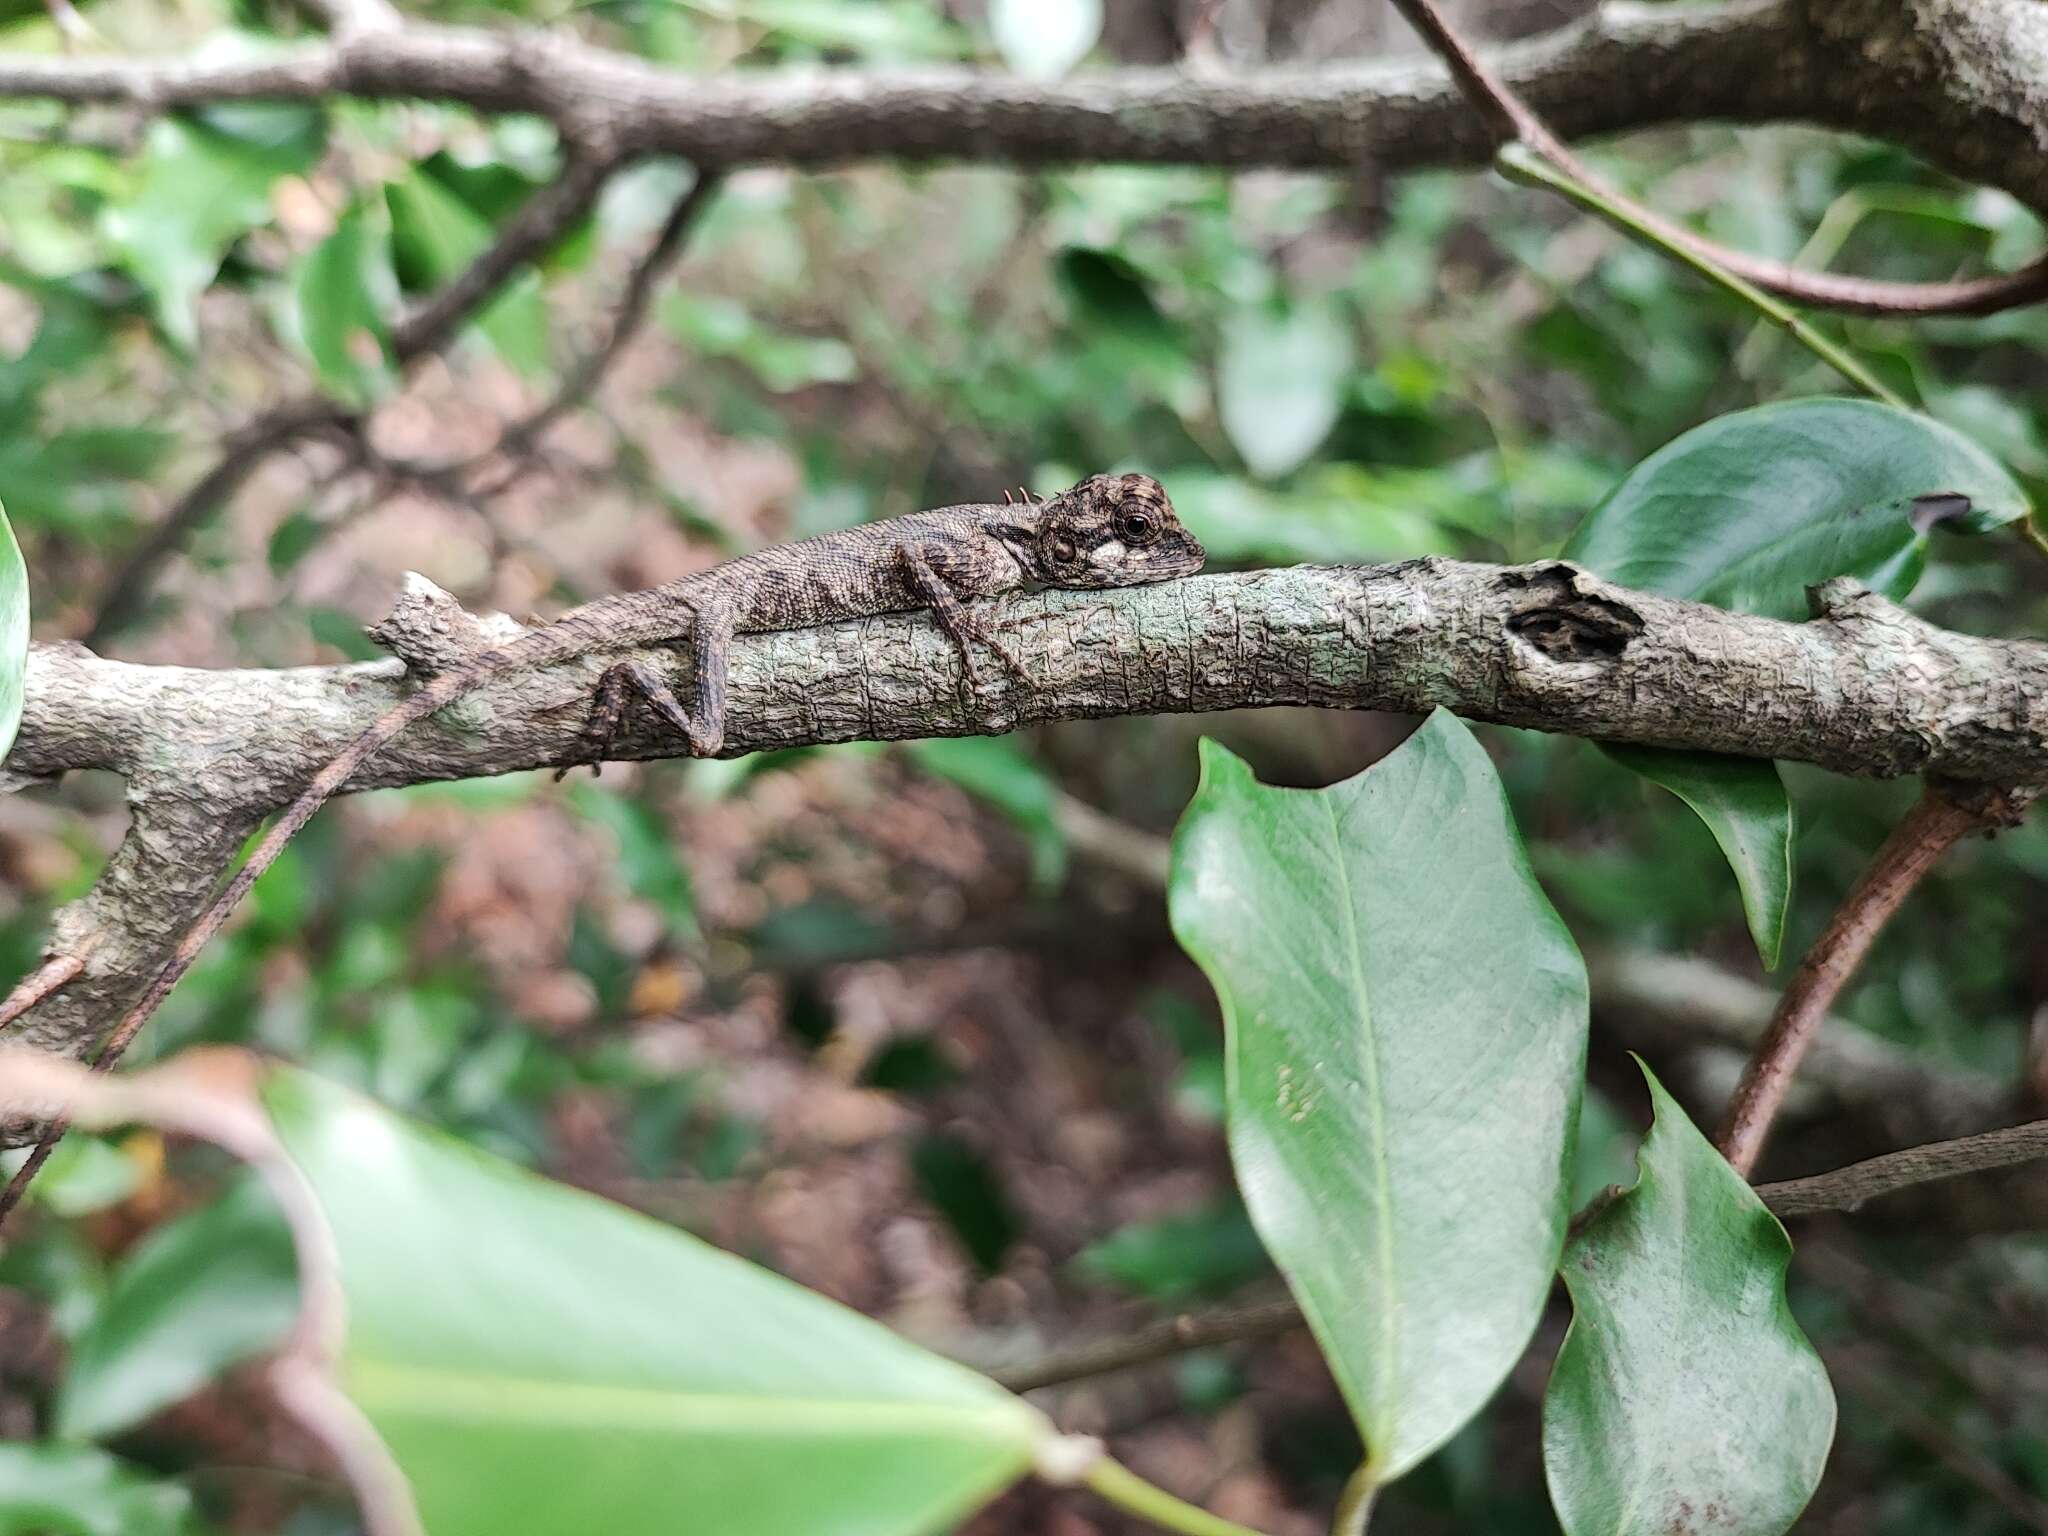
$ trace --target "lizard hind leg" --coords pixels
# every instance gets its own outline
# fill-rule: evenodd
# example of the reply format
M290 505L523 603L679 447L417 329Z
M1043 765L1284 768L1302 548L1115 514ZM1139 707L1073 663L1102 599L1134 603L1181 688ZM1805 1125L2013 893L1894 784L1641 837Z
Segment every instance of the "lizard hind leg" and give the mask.
M616 738L629 695L637 694L686 740L690 756L714 757L722 747L726 704L726 650L734 628L727 613L714 610L700 613L691 640L698 700L695 712L686 707L661 676L645 664L634 660L614 663L601 675L584 728L580 758L597 769ZM556 771L557 781L570 770L566 766Z
M692 715L666 682L646 664L635 661L620 661L608 667L599 679L582 732L577 756L579 763L588 763L597 774L616 739L630 696L638 694L688 742L691 756L714 756L722 744L722 730ZM572 763L556 768L554 777L559 782L578 764Z

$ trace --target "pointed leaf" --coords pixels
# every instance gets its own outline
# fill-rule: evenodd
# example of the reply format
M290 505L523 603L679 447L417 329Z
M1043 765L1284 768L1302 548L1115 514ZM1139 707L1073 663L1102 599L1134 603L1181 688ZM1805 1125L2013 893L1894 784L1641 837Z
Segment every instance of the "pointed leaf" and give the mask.
M273 1076L265 1095L286 1148L314 1188L337 1242L349 1312L342 1384L367 1414L411 1480L426 1527L437 1536L496 1536L507 1531L604 1531L614 1536L694 1531L773 1532L778 1536L903 1536L944 1530L1022 1473L1051 1427L1033 1409L974 1373L915 1347L874 1322L667 1226L492 1159L300 1072ZM579 1465L603 1475L564 1476Z
M1792 882L1795 817L1790 797L1776 762L1697 752L1671 751L1609 744L1603 748L1614 760L1681 798L1709 828L1735 873L1749 929L1765 969L1776 969L1781 956Z
M100 1309L74 1345L71 1363L56 1404L55 1427L58 1435L80 1439L103 1438L186 1396L229 1366L280 1341L298 1311L297 1280L289 1233L264 1190L247 1180L225 1198L160 1228L123 1263Z
M1823 1365L1790 1313L1783 1286L1792 1245L1778 1222L1645 1068L1656 1119L1639 1155L1639 1181L1594 1218L1567 1250L1562 1266L1575 1314L1551 1378L1544 1408L1544 1454L1553 1503L1567 1536L1656 1536L1696 1532L1724 1536L1776 1536L1790 1527L1818 1484L1833 1436L1836 1403Z
M1492 764L1465 725L1440 710L1403 747L1361 775L1323 791L1268 789L1221 746L1203 742L1201 783L1176 837L1169 898L1175 932L1215 985L1228 1026L1229 1134L1240 1185L1258 1231L1298 1298L1364 1435L1373 1481L1395 1478L1443 1443L1483 1404L1525 1347L1543 1306L1563 1237L1587 1024L1587 985L1578 952L1534 880Z
M1807 615L1806 587L1839 575L1851 576L1898 600L1908 595L1922 573L1933 528L1978 533L2026 516L2027 496L2000 465L1967 438L1931 418L1864 400L1821 398L1778 403L1724 416L1686 433L1638 465L1590 515L1567 545L1563 555L1622 585L1788 619ZM1792 808L1781 779L1752 765L1731 765L1708 753L1661 753L1651 778L1688 800L1730 855L1760 956L1775 967L1790 892Z
M1622 585L1786 619L1807 617L1806 587L1845 574L1897 600L1908 595L1923 569L1932 528L1980 533L2024 517L2030 508L2025 493L1999 464L1967 438L1931 418L1864 400L1821 398L1771 404L1717 418L1679 437L1636 467L1585 520L1562 554Z

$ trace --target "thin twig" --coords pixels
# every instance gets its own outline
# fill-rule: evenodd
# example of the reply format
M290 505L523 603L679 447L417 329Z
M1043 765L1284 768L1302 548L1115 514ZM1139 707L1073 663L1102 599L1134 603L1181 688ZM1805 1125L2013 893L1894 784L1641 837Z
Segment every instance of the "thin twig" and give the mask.
M0 1004L0 1031L4 1031L21 1015L82 973L86 962L84 955L73 953L55 956L20 981Z
M228 503L270 457L321 431L359 432L358 413L318 394L265 411L228 438L216 463L180 497L124 561L107 590L83 639L95 649L135 619L160 568L216 510ZM468 268L391 328L392 357L402 369L442 349L512 274L553 247L593 204L615 162L599 155L572 150L556 180L533 194Z
M493 297L510 277L554 247L590 209L617 162L612 157L572 146L556 179L532 194L499 231L495 240L464 271L392 327L389 340L394 359L402 366L444 348L471 316Z
M1495 163L1513 179L1549 188L1637 239L1658 249L1744 301L1873 398L1904 411L1909 404L1871 373L1860 361L1808 323L1788 305L1708 255L1697 243L1671 240L1669 224L1644 218L1634 205L1548 161L1519 140L1502 147Z
M139 614L157 571L219 507L230 501L271 456L316 433L348 426L355 413L335 402L316 395L266 410L226 438L216 462L178 498L125 559L111 580L82 639L88 647L98 649Z
M1894 830L1804 958L1782 994L1771 1023L1749 1061L1730 1103L1718 1144L1732 1166L1746 1177L1752 1171L1802 1058L1839 993L1863 961L1878 933L1943 854L1966 836L2006 823L2016 814L2015 797L1973 792L1965 796L1938 783L1930 783L1915 806Z
M1893 317L1941 314L1979 315L2048 300L2048 253L2016 272L1955 282L1903 283L1808 271L1726 248L1634 200L1585 164L1450 26L1434 0L1392 0L1396 8L1438 56L1469 103L1482 115L1502 147L1518 140L1550 167L1599 198L1603 209L1625 210L1627 230L1654 237L1660 245L1686 254L1695 267L1703 263L1785 299L1848 313Z
M527 452L560 418L590 396L645 321L656 288L683 251L689 235L723 179L716 173L701 172L686 193L678 200L658 234L631 273L603 345L580 359L549 400L525 417L507 426L483 457L503 457ZM487 498L505 488L509 478L479 493Z
M1094 1376L1126 1370L1191 1351L1223 1344L1274 1337L1304 1326L1299 1308L1291 1298L1210 1311L1183 1313L1115 1336L1064 1347L1018 1367L990 1371L992 1378L1010 1391L1022 1393Z
M1884 1154L1822 1174L1756 1186L1758 1195L1781 1217L1795 1217L1827 1212L1854 1212L1870 1200L1921 1184L2015 1165L2048 1156L2048 1119Z

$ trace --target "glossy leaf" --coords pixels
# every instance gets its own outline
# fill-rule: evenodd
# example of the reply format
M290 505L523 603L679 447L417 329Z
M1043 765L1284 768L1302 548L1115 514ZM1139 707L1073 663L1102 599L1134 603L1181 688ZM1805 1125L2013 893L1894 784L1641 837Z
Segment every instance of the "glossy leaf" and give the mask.
M81 1439L106 1437L185 1397L236 1362L274 1346L286 1334L298 1309L296 1270L288 1231L266 1193L247 1179L221 1200L160 1228L123 1263L92 1322L74 1343L71 1364L55 1406L55 1429L62 1436Z
M25 563L4 509L0 509L0 760L4 760L16 737L23 706L23 686L29 634L29 596Z
M1296 468L1312 454L1336 423L1355 356L1349 320L1334 301L1301 301L1281 313L1263 305L1238 312L1224 326L1219 359L1218 408L1225 432L1254 475L1274 479Z
M1007 67L1016 74L1034 78L1056 78L1065 74L1083 59L1098 40L1103 24L1103 0L991 0L988 20L992 37Z
M1795 812L1778 767L1773 761L1626 746L1606 746L1609 757L1681 798L1710 829L1735 873L1748 926L1764 967L1775 970L1781 957L1794 865Z
M388 238L381 207L358 203L343 214L332 233L305 257L293 279L292 296L298 337L328 391L351 403L365 404L379 394L392 376L385 349L386 316L396 304L396 282L390 268Z
M2027 497L2004 469L1968 439L1931 418L1863 400L1821 398L1784 402L1724 416L1686 433L1636 467L1588 517L1562 553L1621 585L1788 619L1806 616L1808 586L1846 574L1898 600L1920 579L1934 527L1978 533L2027 515ZM1779 957L1791 882L1792 806L1776 768L1702 753L1641 753L1623 760L1679 795L1700 814L1731 859L1759 955L1772 967Z
M175 1484L153 1480L104 1452L89 1446L0 1442L0 1536L187 1536L196 1531L189 1494Z
M139 189L133 197L109 206L104 225L128 269L151 294L163 331L187 351L197 343L195 301L217 274L222 258L234 241L271 217L270 189L280 177L308 169L319 154L323 137L318 118L300 109L247 109L198 117L164 117L151 124L137 175Z
M876 1323L672 1228L497 1161L302 1073L273 1076L265 1094L286 1149L312 1184L337 1240L349 1315L342 1380L410 1477L426 1527L438 1536L493 1536L509 1530L600 1530L619 1536L687 1530L774 1532L781 1536L899 1536L943 1530L1021 1474L1050 1427L1034 1410L975 1374L907 1343ZM564 1476L564 1467L601 1468L603 1475Z
M1544 1454L1553 1503L1567 1536L1655 1536L1695 1532L1726 1536L1774 1536L1790 1527L1817 1487L1832 1439L1837 1409L1825 1369L1789 1311L1784 1284L1792 1247L1782 1227L1645 1068L1656 1119L1639 1155L1639 1181L1598 1214L1568 1248L1562 1266L1575 1314L1553 1372L1544 1408Z
M1807 586L1844 574L1898 600L1908 595L1923 569L1932 528L1981 533L2027 515L2028 497L2002 467L1967 438L1931 418L1864 400L1821 398L1772 404L1720 417L1686 433L1638 465L1588 517L1563 550L1563 556L1625 586L1791 620L1807 617Z
M1216 987L1228 1028L1229 1136L1239 1182L1256 1227L1296 1294L1362 1431L1374 1482L1396 1478L1443 1443L1483 1404L1523 1350L1541 1312L1564 1233L1587 1024L1587 983L1576 948L1535 882L1491 762L1464 724L1440 710L1399 750L1355 778L1317 792L1265 788L1230 752L1204 741L1201 782L1176 838L1169 896L1174 930Z
M493 240L492 224L438 179L415 167L385 189L391 219L394 260L402 281L415 290L429 290L455 279ZM548 363L548 315L538 276L530 268L513 276L478 314L474 324L505 362L529 375L544 372Z

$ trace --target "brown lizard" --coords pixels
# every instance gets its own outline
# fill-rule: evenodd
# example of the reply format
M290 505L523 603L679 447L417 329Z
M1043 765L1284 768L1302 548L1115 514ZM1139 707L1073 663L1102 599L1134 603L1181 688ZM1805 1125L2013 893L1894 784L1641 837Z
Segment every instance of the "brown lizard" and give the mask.
M686 707L655 672L636 661L617 662L602 674L585 730L586 760L599 761L618 724L629 690L640 694L684 737L692 756L714 756L724 743L728 644L735 634L795 629L894 612L928 610L957 647L970 688L981 686L972 644L979 641L1020 674L1021 664L963 599L995 596L1030 585L1087 590L1138 585L1194 574L1206 558L1201 545L1179 521L1162 485L1146 475L1094 476L1049 499L946 507L847 529L750 554L657 588L602 597L437 675L377 720L320 770L277 819L237 873L196 921L108 1039L98 1061L110 1065L294 834L353 774L402 731L503 671L547 666L592 653L688 641L694 660L695 708Z

